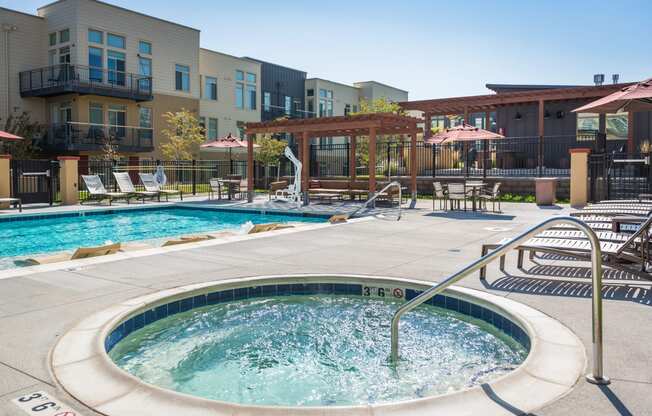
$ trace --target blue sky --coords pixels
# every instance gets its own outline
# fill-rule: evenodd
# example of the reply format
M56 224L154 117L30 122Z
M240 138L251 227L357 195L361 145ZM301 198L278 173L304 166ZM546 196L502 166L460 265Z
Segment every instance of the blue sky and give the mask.
M591 84L594 73L621 74L622 82L652 77L652 55L649 41L652 37L650 0L588 1L577 0L431 1L408 0L396 1L378 0L374 1L334 0L322 2L272 0L223 1L191 0L175 1L167 0L111 0L107 2L201 29L201 46L240 56L250 56L304 70L311 76L347 83L372 79L409 90L411 100L487 93L485 83L526 83ZM1 6L32 13L48 0L0 0Z

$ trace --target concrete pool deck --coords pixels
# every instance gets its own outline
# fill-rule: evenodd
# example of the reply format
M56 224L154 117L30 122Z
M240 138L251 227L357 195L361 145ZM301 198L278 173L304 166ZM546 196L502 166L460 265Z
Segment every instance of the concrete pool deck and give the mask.
M240 241L208 247L187 248L183 250L22 276L0 280L0 415L25 415L11 400L28 393L41 390L54 395L85 415L95 415L56 387L48 366L48 354L58 338L82 319L93 313L125 300L175 286L255 275L312 273L375 274L404 278L436 281L478 257L482 242L494 242L517 233L553 215L563 215L568 209L539 208L532 204L503 204L503 215L431 212L431 201L419 201L417 209L404 211L404 218L400 222L375 220ZM568 396L533 413L537 415L648 415L652 406L652 347L652 293L649 283L625 277L621 273L607 272L608 283L604 291L605 374L613 379L610 386L597 387L581 379ZM476 275L468 278L459 285L485 291L527 304L555 318L571 329L582 340L591 366L590 282L586 266L552 259L526 263L525 270L517 270L513 253L508 259L507 274L499 272L496 263L489 268L487 282L483 284Z

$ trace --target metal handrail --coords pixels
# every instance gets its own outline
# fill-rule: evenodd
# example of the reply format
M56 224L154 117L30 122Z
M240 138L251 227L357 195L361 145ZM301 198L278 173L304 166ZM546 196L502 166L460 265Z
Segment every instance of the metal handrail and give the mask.
M401 217L401 211L402 191L400 182L396 181L391 182L379 191L378 191L361 206L354 210L349 216L352 217L359 211L367 207L371 203L375 201L380 195L388 189L393 186L397 186L399 191L398 200L398 215L397 222Z
M527 231L462 269L398 308L391 321L391 361L396 362L399 357L399 341L398 337L399 323L401 316L410 311L464 278L495 260L537 234L559 224L570 224L584 232L591 244L592 276L592 333L593 355L593 368L592 373L586 376L587 381L596 384L608 384L609 380L603 373L603 343L602 320L602 262L600 241L593 230L583 222L573 217L550 218Z

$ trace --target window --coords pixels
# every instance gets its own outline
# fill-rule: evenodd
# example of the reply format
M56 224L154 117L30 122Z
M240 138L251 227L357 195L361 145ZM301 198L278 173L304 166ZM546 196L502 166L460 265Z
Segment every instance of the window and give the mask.
M178 63L175 67L175 89L178 91L182 91L189 92L190 90L189 67L184 65L178 65Z
M354 104L353 106L352 104L352 111L353 113L357 113L358 111L358 106Z
M218 120L215 118L209 118L208 121L207 137L209 140L213 140L217 139L218 131Z
M333 90L319 89L319 96L320 97L319 104L319 117L328 116L333 116Z
M71 47L68 46L61 48L59 50L59 63L62 64L69 64L71 61L70 48Z
M327 101L327 116L332 117L333 115L333 101Z
M236 81L244 81L244 72L242 71L236 70Z
M113 47L123 49L125 49L126 43L125 37L109 33L107 35L107 45Z
M139 125L140 129L138 134L139 138L151 140L153 138L152 121L152 109L148 107L141 106L139 109Z
M88 47L88 52L89 80L92 82L103 82L103 49L94 47Z
M201 128L205 130L206 124L206 118L202 116L200 117L199 118L199 124ZM205 135L205 132L204 133Z
M70 41L70 33L69 29L66 29L59 31L59 42L61 43L65 43Z
M152 54L152 45L150 42L144 41L139 41L139 53L150 55Z
M113 136L117 138L124 138L126 135L126 106L120 105L110 105L108 111L109 133Z
M89 105L89 123L92 125L98 125L94 127L98 127L104 124L103 113L103 108L102 104L90 102Z
M56 65L56 57L57 53L56 49L53 49L48 51L48 64L49 66L53 66Z
M314 95L314 89L307 89L306 94L309 97L313 97Z
M263 103L264 111L268 112L271 111L271 94L268 92L264 92L263 95Z
M344 115L347 116L350 114L351 110L351 106L350 104L346 104L344 110Z
M247 73L247 83L256 83L256 74L251 73Z
M324 117L326 114L326 100L324 99L320 99L319 102L319 115L320 117Z
M152 62L150 58L139 57L138 62L139 60L139 75L143 76L138 82L139 90L146 91L151 91Z
M88 32L88 40L90 43L94 43L103 44L103 32L91 29L89 29Z
M208 99L209 100L217 100L217 78L213 77L210 77L206 76L205 79L205 87L204 98Z
M246 89L247 87L247 109L251 110L255 110L257 108L256 89L256 85L247 84Z
M314 114L314 104L313 99L308 99L307 104L307 112L310 114L308 114L311 118Z
M605 114L607 140L627 140L628 134L628 112L622 112L614 114ZM591 113L577 113L577 141L591 141L595 139L599 129L599 114Z
M126 83L126 58L124 53L109 50L107 53L107 59L108 79L109 83L124 86Z
M291 108L292 98L289 96L285 96L284 105L284 111L286 115L291 115Z
M326 98L327 94L326 90L324 89L320 89L319 94L320 97L322 98Z
M332 99L333 97L333 91L331 90L327 90L327 97L328 99Z
M49 34L49 46L53 46L56 45L57 41L57 36L56 32L54 32Z
M241 83L236 83L235 89L236 107L240 109L244 109L244 85Z

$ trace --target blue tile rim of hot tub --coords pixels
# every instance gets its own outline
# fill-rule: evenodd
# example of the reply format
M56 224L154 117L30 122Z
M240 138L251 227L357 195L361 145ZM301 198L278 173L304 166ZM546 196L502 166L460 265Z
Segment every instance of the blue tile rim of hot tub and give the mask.
M325 294L330 295L353 295L362 296L362 284L336 283L284 283L235 288L194 295L150 308L124 321L115 327L104 340L104 346L106 353L110 352L115 345L131 333L142 328L147 325L175 314L210 305L254 298L276 296ZM521 327L502 315L482 306L456 297L439 294L428 300L425 304L449 310L477 319L485 321L512 338L529 352L531 346L530 337ZM404 288L405 300L409 301L423 292L419 290Z
M113 208L109 207L105 209L95 209L46 213L30 214L30 213L10 215L0 217L0 223L9 222L37 220L67 217L80 217L100 215L114 215L123 212L146 212L175 209L226 212L250 214L261 214L294 217L303 217L322 218L326 221L332 214L323 214L311 212L291 212L279 210L275 210L234 208L198 206L192 206L177 204L171 204L163 206L135 207L126 206Z

